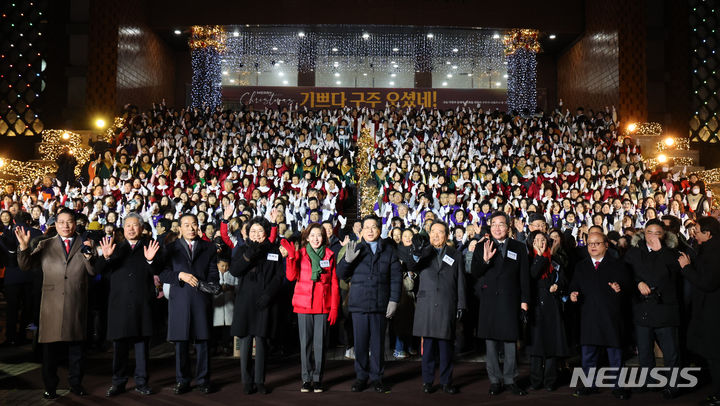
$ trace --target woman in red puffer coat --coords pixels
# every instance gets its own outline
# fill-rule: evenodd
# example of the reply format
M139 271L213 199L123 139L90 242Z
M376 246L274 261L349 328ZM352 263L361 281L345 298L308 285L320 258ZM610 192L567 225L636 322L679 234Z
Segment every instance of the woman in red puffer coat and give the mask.
M333 326L337 318L340 296L334 255L328 246L327 236L320 224L311 224L303 231L299 250L286 240L281 241L281 254L286 255L286 275L288 280L296 283L292 301L294 312L298 314L298 323L300 340L302 376L303 384L300 392L323 392L322 381L328 323ZM311 353L314 353L314 366L311 362Z

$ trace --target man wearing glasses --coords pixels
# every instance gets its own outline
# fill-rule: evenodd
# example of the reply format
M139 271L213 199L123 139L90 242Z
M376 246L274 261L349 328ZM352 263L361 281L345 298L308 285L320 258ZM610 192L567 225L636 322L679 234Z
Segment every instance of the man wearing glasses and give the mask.
M337 268L338 278L343 279L351 278L348 304L352 317L354 340L356 380L350 390L359 393L368 387L368 380L373 382L375 392L384 393L390 391L382 382L384 370L384 343L386 320L393 317L400 299L402 279L402 270L398 259L392 247L379 240L381 232L381 220L375 216L366 216L362 221L362 229L360 241L350 241L339 254L341 258Z
M522 396L528 393L516 383L517 374L517 353L516 343L520 336L520 328L521 310L527 313L530 296L530 281L527 251L525 245L509 237L509 219L505 213L495 212L489 218L491 238L486 240L482 246L476 246L471 263L472 276L477 279L476 289L479 299L479 319L477 329L477 336L486 340L486 367L491 385L489 391L490 395L498 395L506 385L514 394ZM504 351L504 363L502 371L499 365L499 354Z
M581 303L581 330L580 339L583 371L587 374L590 368L596 368L600 349L604 348L607 352L609 367L618 368L622 366L622 343L624 320L624 313L622 292L630 286L628 275L624 263L608 255L608 239L604 234L593 232L588 235L587 242L589 257L577 263L569 289L571 301ZM627 399L630 395L616 384L613 394L617 399ZM579 388L574 396L588 395L597 391L595 387Z
M15 234L18 241L18 266L25 271L36 268L38 263L43 273L43 280L39 327L39 343L43 344L43 358L42 373L45 389L43 397L50 400L58 398L56 391L59 380L57 374L57 367L63 351L67 351L68 357L70 391L77 396L84 396L88 394L82 386L84 363L84 352L83 343L86 337L88 284L88 275L95 275L94 265L90 261L93 257L90 241L82 242L76 231L76 213L64 208L58 213L55 225L58 236L41 240L35 249L30 249L30 231L20 227L15 229Z

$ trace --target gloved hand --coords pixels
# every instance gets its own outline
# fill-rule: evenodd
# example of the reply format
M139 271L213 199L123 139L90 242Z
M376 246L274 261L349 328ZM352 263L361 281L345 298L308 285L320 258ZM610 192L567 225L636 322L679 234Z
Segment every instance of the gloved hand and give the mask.
M390 301L388 304L386 312L386 318L391 319L394 315L397 309L398 303L396 302Z
M270 297L267 295L263 294L256 300L256 304L259 310L263 310L268 307L268 306L270 302Z
M244 253L245 258L249 261L251 262L255 260L261 255L262 251L260 245L260 244L250 241L247 243L247 247Z
M526 310L522 309L521 308L521 312L520 316L521 322L523 325L527 325L528 323L528 313Z
M464 310L462 309L458 309L456 313L456 320L461 320L463 316L464 312Z
M345 247L346 249L344 258L347 263L351 263L358 257L359 253L358 245L357 241L349 241Z
M294 244L290 242L286 239L281 239L280 242L281 246L288 252L287 257L287 258L292 259L294 259L297 255Z
M419 257L422 253L425 248L429 245L427 240L423 236L419 234L414 234L412 238L411 254Z
M328 316L328 321L330 326L332 326L336 323L338 314L338 309L331 309L331 310Z

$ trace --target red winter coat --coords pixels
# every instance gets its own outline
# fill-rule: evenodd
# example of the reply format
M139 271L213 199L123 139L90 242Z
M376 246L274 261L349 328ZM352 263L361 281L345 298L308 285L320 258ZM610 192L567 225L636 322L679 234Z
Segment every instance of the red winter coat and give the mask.
M286 276L288 280L296 282L292 303L295 313L308 314L318 314L329 313L338 309L340 300L338 280L336 273L336 265L333 252L326 246L323 260L329 260L329 268L323 268L319 282L311 281L312 270L311 261L304 246L292 257L288 256L286 260Z

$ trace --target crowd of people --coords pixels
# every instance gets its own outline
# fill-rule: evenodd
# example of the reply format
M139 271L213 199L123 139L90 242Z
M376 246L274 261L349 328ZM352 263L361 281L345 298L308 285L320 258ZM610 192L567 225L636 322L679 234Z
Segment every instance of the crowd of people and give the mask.
M560 110L526 117L465 107L447 111L386 106L384 110L348 108L316 111L289 106L270 110L173 109L160 102L146 112L127 106L125 127L73 176L76 162L67 152L58 159L58 175L41 177L30 189L18 190L10 183L2 193L0 243L8 345L22 344L28 325L43 345L44 398L57 398L59 354L68 350L71 393L86 395L82 382L85 344L112 340L114 356L109 397L126 391L129 348L135 348L135 391L149 395L147 356L152 336L161 331L176 346L177 395L190 391L193 378L200 392L212 392L209 358L216 353L229 351L232 336L239 338L243 391L266 393L265 365L268 354L294 340L300 349L302 392L321 392L325 353L331 341L346 345L345 355L355 360L356 379L351 391L389 391L383 380L386 334L398 360L422 353L422 391L433 393L436 365L443 392L457 394L452 378L454 353L484 345L491 395L507 389L518 395L528 394L517 378L518 341L529 357L531 389L557 389L559 369L578 354L584 369L596 367L602 349L610 365L619 367L636 350L641 367L654 367L654 341L662 348L665 366L682 366L698 355L706 359L714 387L708 402L720 405L720 359L713 344L720 336L711 304L720 298L714 264L720 225L711 215L711 193L697 175L645 166L639 147L622 134L614 111ZM372 215L348 222L358 208L355 166L358 134L367 127L375 139L370 172L377 188ZM189 344L195 344L196 374L191 376ZM619 383L612 393L623 400L630 395ZM662 388L664 397L677 397L677 387ZM578 397L596 392L595 387L578 388Z

